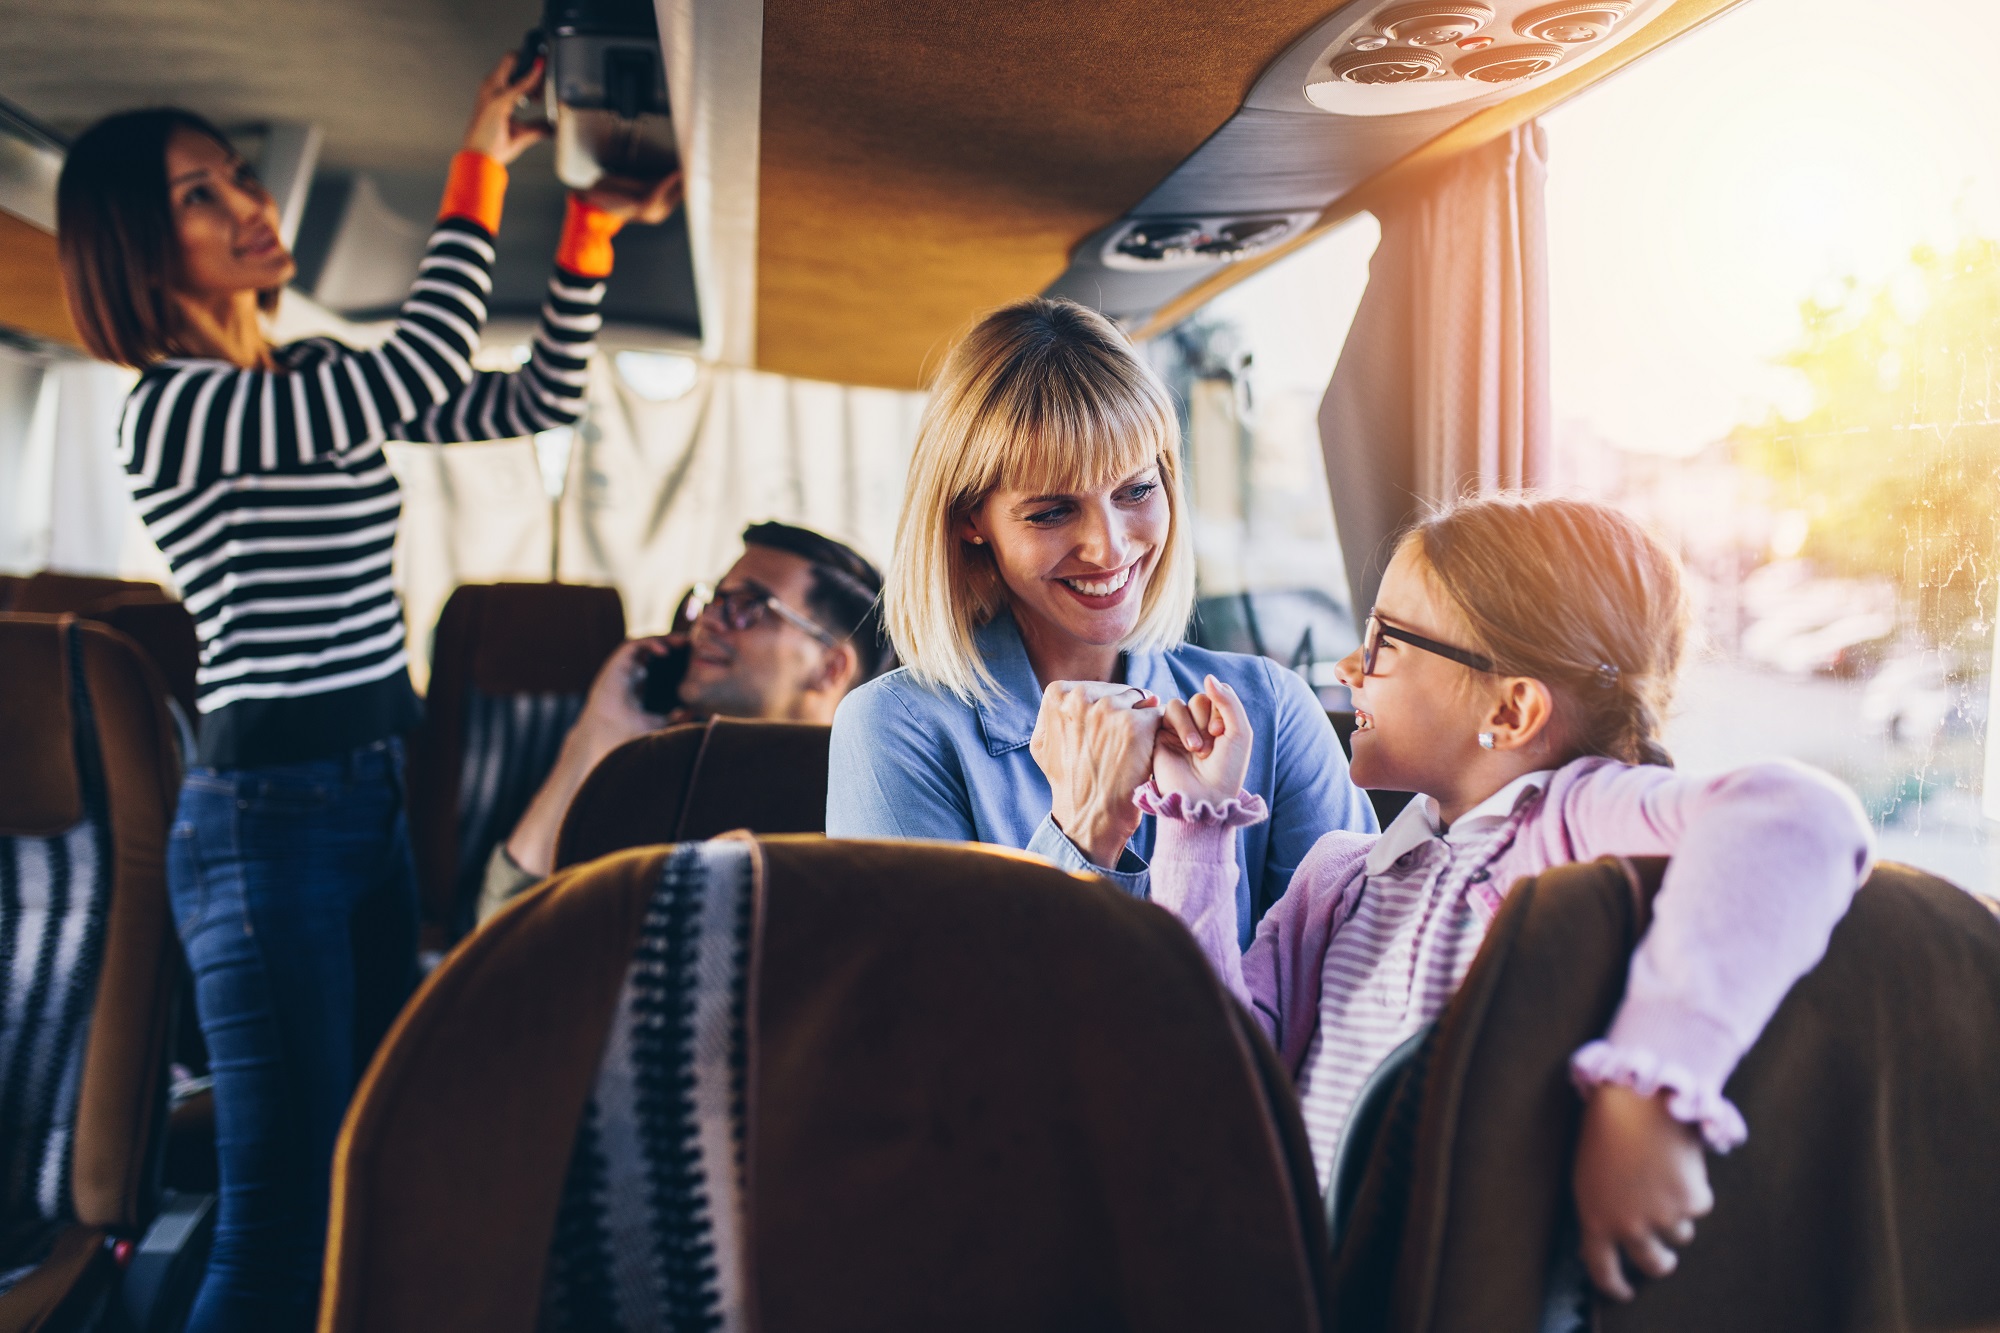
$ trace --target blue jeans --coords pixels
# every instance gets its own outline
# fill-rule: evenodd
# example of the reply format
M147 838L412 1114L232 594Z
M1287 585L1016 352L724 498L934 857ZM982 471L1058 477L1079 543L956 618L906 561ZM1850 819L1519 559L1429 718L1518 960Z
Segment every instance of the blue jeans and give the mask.
M392 738L332 759L248 769L191 768L185 781L169 847L168 882L176 926L195 978L196 1004L214 1075L220 1191L217 1229L207 1272L187 1328L191 1333L308 1330L314 1325L335 1141L356 1082L416 982L417 894L403 801L401 744Z

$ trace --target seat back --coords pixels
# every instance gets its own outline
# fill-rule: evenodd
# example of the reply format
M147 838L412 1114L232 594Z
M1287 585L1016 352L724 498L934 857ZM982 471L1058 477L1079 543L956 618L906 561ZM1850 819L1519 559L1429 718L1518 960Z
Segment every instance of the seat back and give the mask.
M184 738L191 737L199 723L196 697L199 648L196 627L186 608L157 583L45 572L0 582L0 611L41 614L73 613L111 626L133 641L155 666L180 712Z
M1881 864L1858 894L1818 967L1795 986L1727 1086L1752 1131L1746 1145L1709 1163L1717 1201L1671 1279L1648 1285L1631 1306L1599 1305L1597 1326L1628 1331L1989 1327L2000 1320L2000 1275L1984 1257L1985 1228L2000 1211L2000 1157L1989 1128L2000 1121L2000 919L1970 895L1910 867ZM1333 1268L1337 1328L1534 1329L1541 1318L1550 1266L1570 1239L1569 1168L1582 1107L1568 1080L1569 1054L1607 1028L1621 998L1631 952L1644 932L1665 862L1604 860L1527 878L1512 890L1464 984L1439 1021L1434 1043L1388 1111Z
M0 881L0 1272L37 1259L31 1251L68 1223L131 1231L150 1211L158 1132L165 1112L166 1050L179 963L163 883L167 835L179 784L176 744L163 685L138 648L113 631L72 616L0 615Z
M625 637L622 600L613 588L558 584L503 583L459 586L444 606L435 635L425 720L409 759L411 834L424 900L426 945L444 948L471 928L486 859L513 826L549 770L599 668Z
M631 741L608 755L593 771L572 802L560 833L555 864L560 869L627 848L708 838L741 828L759 834L824 833L830 728L822 725L719 718L670 728Z
M1321 1327L1314 1260L1324 1237L1303 1130L1283 1072L1175 921L1101 883L998 848L774 837L626 851L561 873L488 922L435 972L377 1057L349 1114L338 1153L322 1330L755 1327L767 1332L1072 1327L1309 1329Z

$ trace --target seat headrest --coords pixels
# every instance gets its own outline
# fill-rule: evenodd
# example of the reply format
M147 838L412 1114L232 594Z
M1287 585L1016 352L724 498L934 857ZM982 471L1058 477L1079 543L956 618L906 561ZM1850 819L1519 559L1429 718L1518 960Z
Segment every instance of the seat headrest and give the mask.
M42 571L25 578L15 589L10 610L23 613L56 614L68 612L84 613L126 602L169 602L173 600L160 585L150 582Z
M0 755L7 757L0 769L0 836L48 837L74 826L83 816L83 794L76 762L70 693L72 672L66 628L74 617L11 614L0 616Z
M575 692L588 685L607 653L625 638L623 603L615 588L559 584L501 583L478 588L461 587L452 598L468 597L477 603L468 630L474 635L470 676L473 686L488 695Z

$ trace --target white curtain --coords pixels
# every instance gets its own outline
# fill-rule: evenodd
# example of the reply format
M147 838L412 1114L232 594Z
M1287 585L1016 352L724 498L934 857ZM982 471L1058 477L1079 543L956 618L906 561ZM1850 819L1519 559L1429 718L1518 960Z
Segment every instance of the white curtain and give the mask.
M719 576L740 550L739 534L749 522L772 518L801 523L848 542L880 566L887 562L923 394L806 381L684 360L691 387L667 401L645 398L615 368L615 347L593 361L586 419L570 434L559 538L534 439L442 446L391 443L387 452L404 490L404 515L396 559L411 635L414 677L426 684L429 636L444 602L457 583L550 578L618 586L635 633L661 629L687 585ZM24 573L43 568L156 580L173 587L164 561L138 522L117 455L116 426L132 373L80 360L47 361L0 347L0 572ZM377 341L388 328L343 322L294 294L281 310L275 335L282 341L323 331L359 347ZM515 365L527 329L496 325L475 361L485 369Z
M1465 495L1539 485L1545 480L1551 445L1545 207L1546 138L1538 123L1532 121L1438 169L1425 183L1375 210L1382 228L1367 288L1319 412L1321 444L1355 608L1371 606L1393 537L1425 507Z
M564 581L618 586L634 633L660 630L689 583L718 577L740 551L740 532L749 522L772 518L803 524L848 542L880 566L887 562L923 396L913 393L842 386L704 365L689 391L670 401L647 401L602 357L593 365L589 415L575 428L555 550L553 516L532 440L479 445L390 445L390 455L405 492L398 572L417 658L427 653L427 635L452 588L463 582L549 578L552 567ZM413 665L420 685L426 674L421 660Z

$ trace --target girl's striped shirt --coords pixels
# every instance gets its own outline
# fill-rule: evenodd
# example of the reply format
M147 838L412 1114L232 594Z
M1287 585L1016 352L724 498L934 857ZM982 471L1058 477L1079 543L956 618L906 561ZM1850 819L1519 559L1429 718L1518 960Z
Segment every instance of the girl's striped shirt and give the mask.
M384 440L447 442L515 437L573 422L580 416L605 282L557 266L542 307L528 362L517 373L475 372L470 361L485 322L495 253L493 228L468 216L447 216L439 223L387 341L359 351L327 338L308 338L274 350L275 370L246 370L216 359L174 358L147 368L124 406L120 450L145 527L170 563L201 640L197 701L203 716L200 763L235 767L331 756L405 729L415 720L402 612L391 569L401 495L382 448Z

